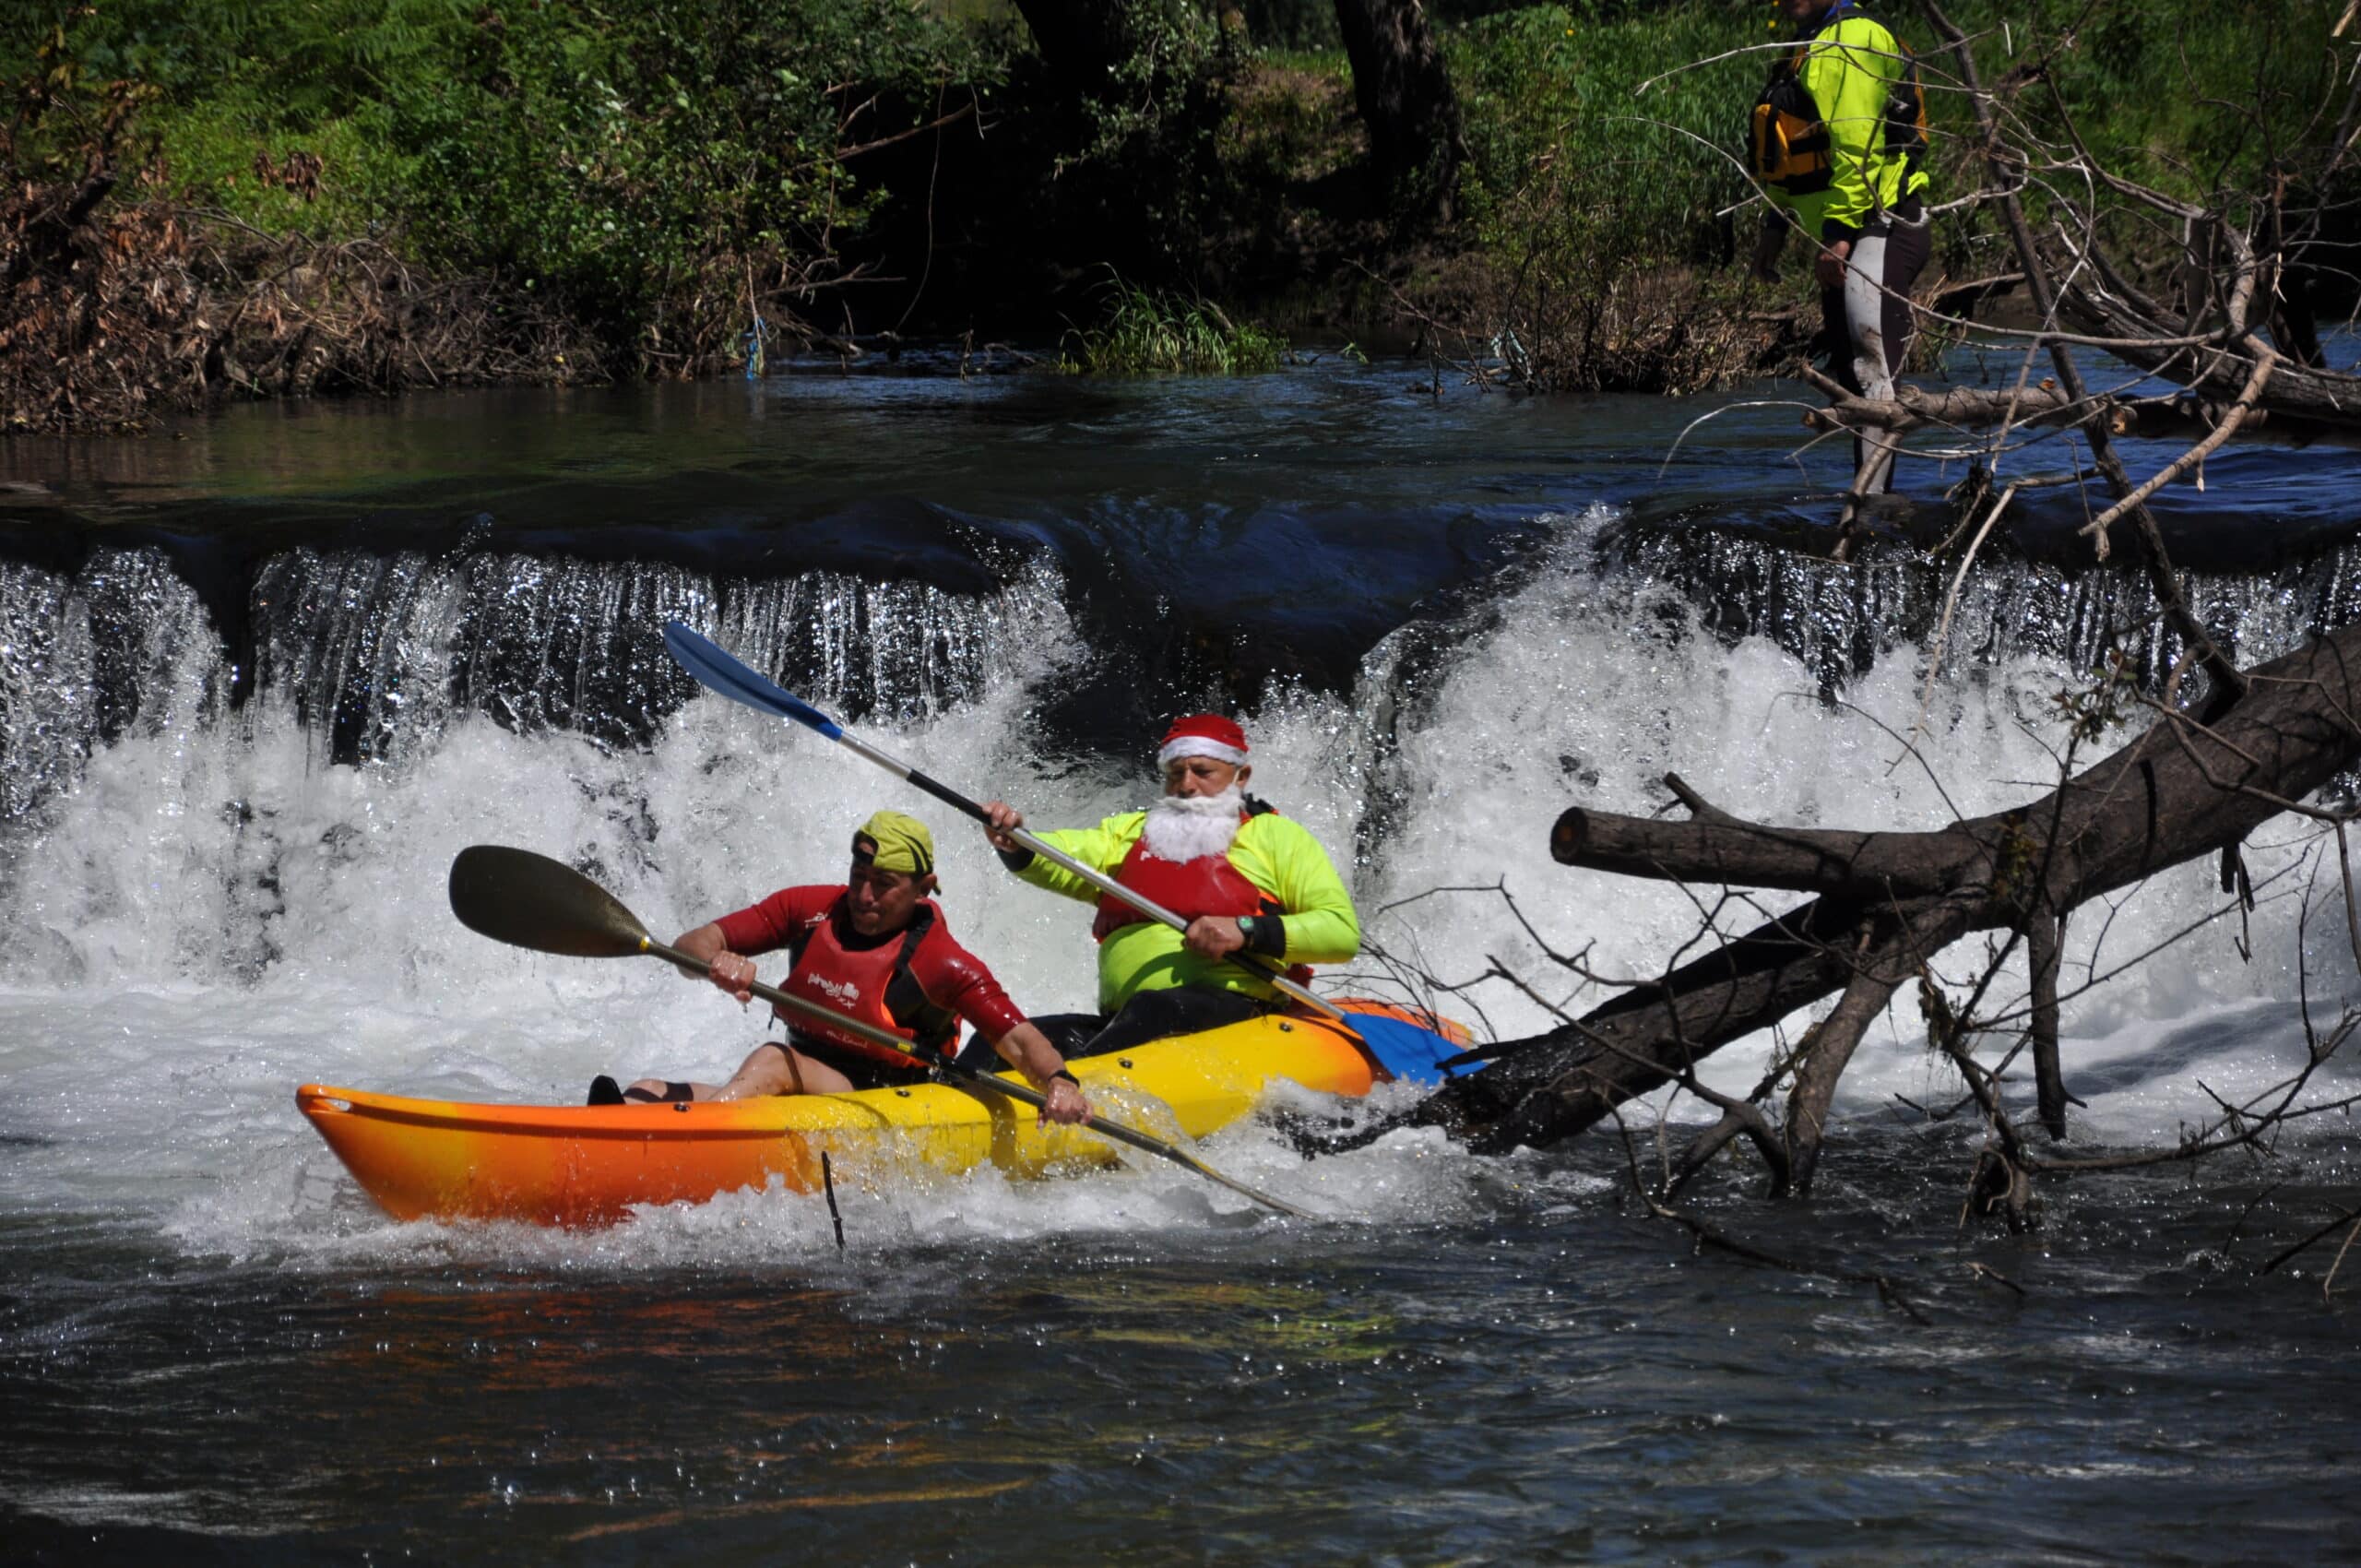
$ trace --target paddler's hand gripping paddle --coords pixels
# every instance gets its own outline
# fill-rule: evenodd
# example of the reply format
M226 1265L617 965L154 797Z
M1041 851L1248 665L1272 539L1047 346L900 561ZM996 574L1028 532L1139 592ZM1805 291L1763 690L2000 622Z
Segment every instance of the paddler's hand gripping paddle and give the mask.
M798 722L845 747L991 828L991 822L980 804L843 730L825 714L766 679L708 639L678 621L668 623L663 635L666 647L684 671L707 689L743 705ZM1023 848L1081 878L1148 917L1176 931L1187 931L1188 921L1021 828L1008 830L1008 836ZM1348 1016L1339 1008L1261 961L1259 956L1235 952L1228 957L1275 989L1351 1031Z
M590 957L651 956L702 977L709 967L677 948L654 941L633 912L599 885L560 861L520 849L479 844L461 850L450 869L449 897L454 913L469 929L507 944L563 956ZM943 1057L918 1057L909 1042L873 1026L757 981L749 989L774 1005L919 1060L929 1068L972 1086L1039 1109L1047 1099L1030 1087ZM1311 1218L1303 1211L1228 1177L1177 1147L1143 1132L1096 1116L1084 1125L1091 1131L1173 1162L1277 1212L1298 1218Z

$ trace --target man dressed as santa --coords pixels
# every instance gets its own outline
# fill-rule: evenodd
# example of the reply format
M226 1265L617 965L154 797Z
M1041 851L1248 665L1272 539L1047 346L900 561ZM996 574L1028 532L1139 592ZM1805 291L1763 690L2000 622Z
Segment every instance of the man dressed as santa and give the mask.
M1243 952L1288 967L1348 961L1359 948L1359 926L1347 892L1325 851L1306 829L1244 791L1252 773L1243 729L1228 718L1202 713L1174 723L1157 752L1163 795L1147 810L1108 817L1094 827L1040 833L1042 841L1181 917L1185 932L1152 920L1076 874L1018 846L1007 832L1024 826L1023 816L1003 802L985 802L989 838L1007 867L1026 882L1097 906L1099 1014L1035 1019L1069 1057L1122 1051L1156 1039L1243 1021L1278 1006L1277 993L1265 979L1269 965L1234 962L1228 956Z

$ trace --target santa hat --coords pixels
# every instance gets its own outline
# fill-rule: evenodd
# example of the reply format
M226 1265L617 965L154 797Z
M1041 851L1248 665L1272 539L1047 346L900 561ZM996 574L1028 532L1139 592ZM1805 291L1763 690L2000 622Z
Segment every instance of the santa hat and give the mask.
M1242 728L1233 720L1216 714L1197 714L1176 720L1163 739L1157 759L1159 769L1182 757L1206 757L1234 765L1244 765L1248 759L1248 742Z

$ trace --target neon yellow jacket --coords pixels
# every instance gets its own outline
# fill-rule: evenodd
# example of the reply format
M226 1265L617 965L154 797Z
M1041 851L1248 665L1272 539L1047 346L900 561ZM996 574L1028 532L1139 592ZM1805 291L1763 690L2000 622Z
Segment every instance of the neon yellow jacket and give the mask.
M1238 872L1281 906L1286 964L1348 961L1358 951L1361 933L1349 895L1324 849L1305 827L1274 812L1245 820L1227 853ZM1099 946L1099 1010L1110 1015L1139 992L1192 984L1270 997L1274 989L1234 962L1205 959L1184 950L1180 932L1150 920L1119 928ZM1095 827L1040 833L1042 841L1108 876L1114 876L1144 829L1145 813L1133 812L1106 818ZM1016 873L1024 881L1094 905L1101 896L1097 886L1038 855Z
M1880 211L1928 186L1928 177L1903 150L1888 147L1888 100L1904 74L1907 56L1896 38L1881 22L1842 5L1831 21L1804 47L1799 79L1818 110L1829 136L1829 183L1824 189L1797 194L1772 184L1765 187L1773 202L1824 243L1855 239Z

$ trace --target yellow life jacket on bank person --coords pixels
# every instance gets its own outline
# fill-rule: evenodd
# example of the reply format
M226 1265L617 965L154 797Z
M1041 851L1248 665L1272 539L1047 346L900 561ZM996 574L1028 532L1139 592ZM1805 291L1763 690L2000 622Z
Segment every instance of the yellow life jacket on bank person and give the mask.
M1888 29L1846 0L1839 0L1824 16L1812 36L1778 60L1749 118L1747 167L1778 205L1794 214L1808 231L1828 240L1823 223L1854 232L1928 183L1922 166L1928 144L1925 97L1914 57Z

